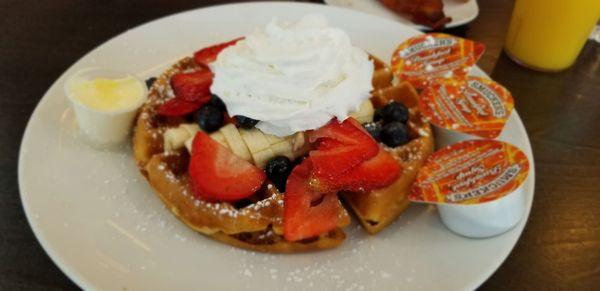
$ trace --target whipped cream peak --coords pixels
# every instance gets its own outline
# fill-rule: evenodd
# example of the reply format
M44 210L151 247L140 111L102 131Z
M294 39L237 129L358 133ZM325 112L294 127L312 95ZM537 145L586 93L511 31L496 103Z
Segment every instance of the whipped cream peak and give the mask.
M366 53L360 49L352 46L349 36L341 29L330 27L324 17L316 15L308 15L296 22L286 23L274 19L262 29L258 29L234 45L223 50L211 67L215 76L210 90L222 98L228 109L230 115L242 115L259 120L257 127L266 133L282 136L321 127L334 117L341 121L347 118L349 112L356 111L361 102L369 98L372 87L373 64Z

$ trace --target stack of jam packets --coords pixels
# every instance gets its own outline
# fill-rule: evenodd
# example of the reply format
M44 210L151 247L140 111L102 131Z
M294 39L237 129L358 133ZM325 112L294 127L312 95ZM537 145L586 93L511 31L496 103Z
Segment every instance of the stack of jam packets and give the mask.
M409 199L414 202L436 204L442 221L451 230L461 235L480 238L498 235L514 227L522 218L525 211L526 201L523 186L529 172L529 162L527 156L515 146L495 139L500 135L514 107L513 97L507 89L490 79L467 75L484 51L483 44L444 34L435 33L417 36L406 41L399 46L392 57L392 67L398 77L411 83L420 90L419 107L424 117L436 127L436 144L446 145L431 155L421 168L412 187Z

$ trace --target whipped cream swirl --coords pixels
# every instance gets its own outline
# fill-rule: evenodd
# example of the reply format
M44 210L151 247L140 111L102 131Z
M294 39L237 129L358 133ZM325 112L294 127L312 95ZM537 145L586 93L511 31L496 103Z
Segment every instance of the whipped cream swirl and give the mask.
M231 116L242 115L259 120L257 127L266 133L282 136L321 127L334 117L341 121L347 118L348 113L356 110L362 101L369 98L372 87L373 64L366 53L360 49L352 46L349 36L340 29L329 27L326 19L316 15L309 15L294 23L283 23L276 20L271 21L264 29L259 29L234 45L222 51L211 65L214 75L211 91L221 97L225 103Z

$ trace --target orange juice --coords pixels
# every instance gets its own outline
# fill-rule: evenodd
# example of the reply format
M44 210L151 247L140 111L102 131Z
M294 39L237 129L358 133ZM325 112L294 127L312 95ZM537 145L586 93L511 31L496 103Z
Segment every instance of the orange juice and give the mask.
M545 71L556 71L564 69L572 65L579 53L600 16L600 0L516 0L505 44L505 51L516 61L526 66Z

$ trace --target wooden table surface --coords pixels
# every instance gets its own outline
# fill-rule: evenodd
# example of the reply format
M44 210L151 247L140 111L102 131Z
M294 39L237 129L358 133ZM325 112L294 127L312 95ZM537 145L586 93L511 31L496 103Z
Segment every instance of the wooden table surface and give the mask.
M552 74L535 72L518 66L502 54L502 45L513 3L509 0L479 0L480 14L476 20L465 26L449 30L449 32L486 43L487 51L478 64L497 81L506 86L515 96L516 108L524 122L532 142L537 174L535 199L529 221L519 241L509 257L491 278L480 287L484 290L545 290L549 289L582 290L600 289L600 44L588 42L575 65L567 71ZM168 14L229 1L154 0L140 1L90 1L62 0L42 1L2 0L0 6L0 196L0 290L78 289L50 260L34 237L22 210L17 180L18 151L25 125L38 101L59 75L84 54L109 38L140 24Z

